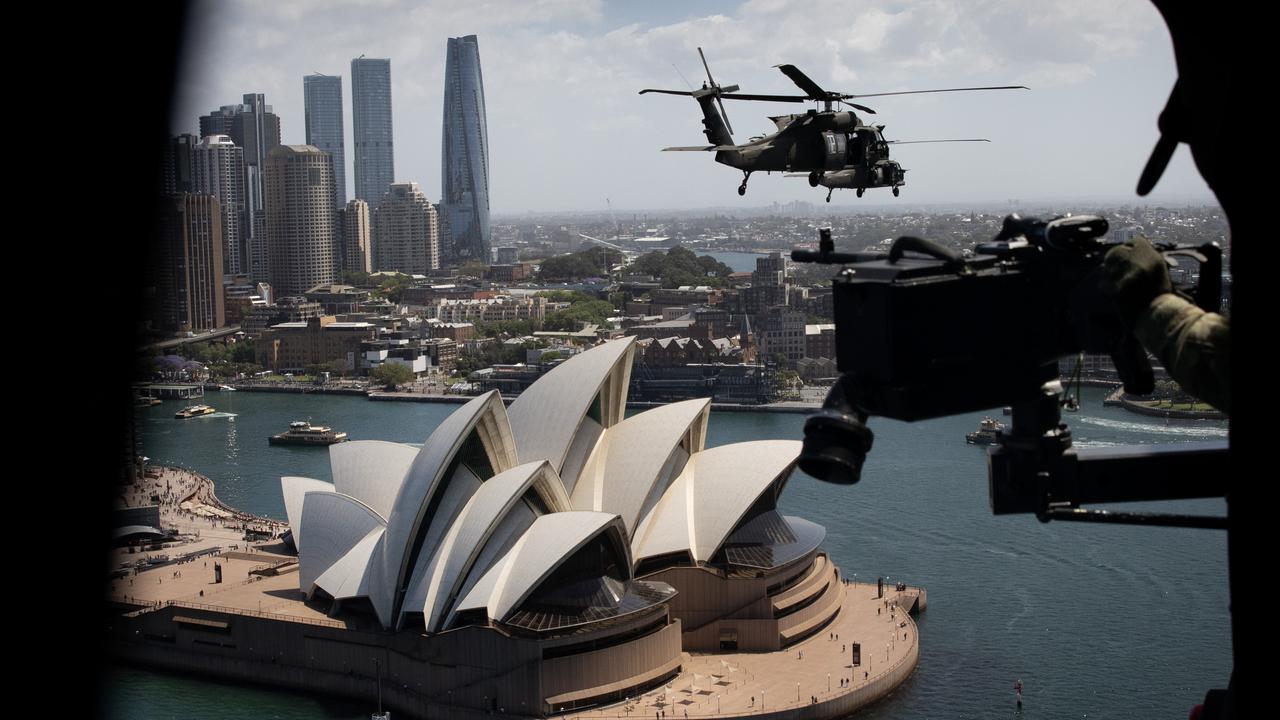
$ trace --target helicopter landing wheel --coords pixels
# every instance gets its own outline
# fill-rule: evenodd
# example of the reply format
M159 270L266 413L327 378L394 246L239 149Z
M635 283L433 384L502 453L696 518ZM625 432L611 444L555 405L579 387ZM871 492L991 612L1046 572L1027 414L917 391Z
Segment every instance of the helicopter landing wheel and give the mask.
M738 187L737 191L740 196L744 196L746 192L746 186L745 182Z
M864 188L858 188L856 192L857 197L859 198L863 197L865 190Z
M894 196L897 197L900 195L900 189L897 187L893 187L892 190Z
M818 171L814 171L809 174L808 181L811 187L817 187L820 183L820 181L822 176Z

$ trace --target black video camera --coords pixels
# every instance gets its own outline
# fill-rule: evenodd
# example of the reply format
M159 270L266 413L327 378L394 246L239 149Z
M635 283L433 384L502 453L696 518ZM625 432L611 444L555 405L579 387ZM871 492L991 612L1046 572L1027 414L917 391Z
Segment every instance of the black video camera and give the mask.
M869 415L912 421L1008 405L1019 407L1038 407L1033 441L1056 426L1057 410L1042 407L1046 383L1057 383L1059 358L1085 353L1111 355L1127 392L1145 394L1153 389L1152 369L1143 350L1123 323L1102 286L1102 260L1115 243L1104 242L1108 221L1098 216L1062 216L1044 220L1014 215L1007 216L997 238L963 253L921 238L899 237L887 253L835 253L829 229L821 229L819 251L792 251L794 261L845 265L833 280L838 370L842 373L820 411L806 422L804 448L798 465L808 474L834 483L857 483L873 435L866 425ZM1215 242L1199 246L1156 246L1174 265L1182 255L1200 263L1199 286L1176 288L1210 311L1217 311L1221 289L1221 249ZM1059 455L1071 446L1064 425L1054 441Z

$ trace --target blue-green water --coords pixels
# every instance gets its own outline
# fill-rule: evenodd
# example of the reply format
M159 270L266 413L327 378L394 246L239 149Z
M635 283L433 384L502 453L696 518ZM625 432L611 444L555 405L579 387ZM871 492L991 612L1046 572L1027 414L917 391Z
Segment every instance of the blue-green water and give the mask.
M1013 715L1012 682L1024 681L1024 718L1082 718L1183 717L1208 688L1226 686L1230 665L1225 533L1218 531L1039 522L1029 516L991 516L988 505L984 450L964 443L964 433L977 428L982 412L912 424L874 420L875 443L859 485L831 486L797 472L782 497L782 509L827 526L826 547L847 576L866 581L880 575L928 588L930 608L920 616L921 654L917 672L889 698L858 715L862 718L983 718ZM330 479L325 450L268 446L266 438L297 418L332 425L356 438L420 443L456 405L372 402L361 398L238 393L212 394L205 399L221 413L184 422L171 419L178 402L138 411L141 448L153 461L190 467L214 479L220 499L249 512L284 518L278 477L293 474ZM367 707L267 689L251 688L123 667L110 675L107 718L367 718ZM1225 422L1156 420L1101 406L1103 391L1086 388L1083 411L1066 416L1079 447L1226 438ZM802 437L803 415L716 412L708 428L708 446L757 439ZM1184 512L1224 514L1225 502L1215 500L1146 505Z

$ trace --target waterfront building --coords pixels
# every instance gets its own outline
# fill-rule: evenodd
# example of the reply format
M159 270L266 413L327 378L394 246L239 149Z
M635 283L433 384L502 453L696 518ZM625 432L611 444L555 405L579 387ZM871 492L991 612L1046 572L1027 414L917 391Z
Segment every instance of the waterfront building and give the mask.
M222 214L221 225L223 233L223 270L226 275L239 275L247 272L247 248L242 241L243 218L246 206L244 152L228 135L207 135L193 149L193 178L194 192L211 195L218 198Z
M331 76L318 73L304 76L304 114L306 143L332 155L335 179L335 209L343 208L347 204L342 91L342 81L340 76Z
M153 269L153 283L156 304L152 320L158 330L183 332L215 329L225 325L225 304L223 294L223 278L221 214L217 197L185 193L162 197L160 212L160 237Z
M348 202L342 214L343 270L369 273L373 270L371 231L369 205L363 200L357 198Z
M379 271L397 271L409 274L424 275L439 267L439 239L436 207L431 204L415 182L392 184L373 212L373 229L374 267Z
M234 144L242 148L245 171L245 195L246 209L242 216L241 243L247 250L247 266L241 269L249 273L255 282L270 282L269 261L265 227L266 219L265 206L264 171L267 157L271 150L281 144L280 119L265 102L265 94L244 94L242 104L224 106L199 119L200 136L221 135L229 136Z
M684 651L778 650L823 630L841 610L846 589L835 566L819 550L826 530L802 518L781 516L776 503L794 468L800 442L768 440L705 448L710 400L692 400L624 416L635 341L626 339L601 344L550 369L507 408L494 390L457 409L418 447L378 441L353 441L330 448L332 482L284 476L281 487L299 562L297 587L336 618L363 617L419 646L433 670L420 676L426 696L444 698L438 689L451 688L448 704L484 710L499 684L505 707L522 707L520 714L546 715L627 697L668 681L680 673Z
M445 75L442 146L442 214L447 233L445 253L447 262L455 264L474 259L488 265L491 261L490 249L489 160L484 92L477 39L475 35L448 39Z
M267 235L270 250L269 259L270 281L276 292L282 295L300 295L318 284L330 284L340 281L340 259L333 204L334 186L332 156L312 146L291 146L281 145L271 151L267 160L266 185Z
M298 322L279 323L265 330L255 342L256 362L266 368L276 371L305 371L309 366L338 362L347 371L356 370L360 364L361 343L374 339L377 330L369 322L339 322L332 316L321 316Z
M351 61L353 120L355 197L375 206L380 202L395 178L392 115L391 78L390 60L386 58L366 58L362 56Z
M832 359L836 358L836 331L834 323L826 323L822 324L805 324L805 358L821 358Z

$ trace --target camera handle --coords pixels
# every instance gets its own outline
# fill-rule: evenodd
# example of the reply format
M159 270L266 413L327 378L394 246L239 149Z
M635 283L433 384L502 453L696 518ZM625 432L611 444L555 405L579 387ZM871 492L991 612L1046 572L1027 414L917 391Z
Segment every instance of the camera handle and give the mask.
M1072 447L1070 430L1060 422L1061 385L1052 366L1045 366L1047 378L1036 397L1013 405L1011 431L1001 431L998 444L989 450L989 491L993 514L1034 513L1040 521L1064 520L1180 527L1227 529L1226 518L1175 514L1100 511L1081 508L1081 504L1225 497L1225 478L1229 476L1229 454L1226 442L1182 443L1169 447L1146 445L1079 449Z

